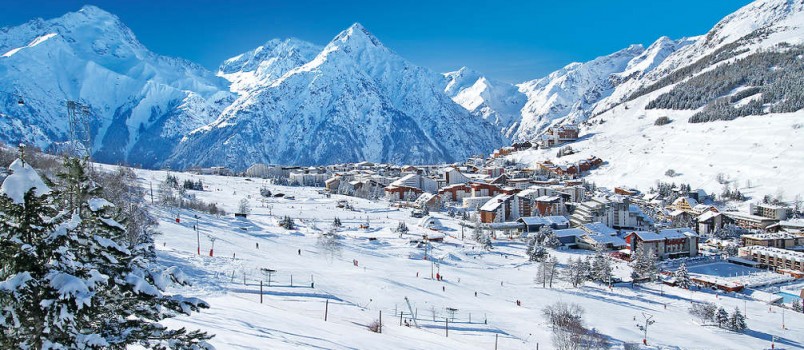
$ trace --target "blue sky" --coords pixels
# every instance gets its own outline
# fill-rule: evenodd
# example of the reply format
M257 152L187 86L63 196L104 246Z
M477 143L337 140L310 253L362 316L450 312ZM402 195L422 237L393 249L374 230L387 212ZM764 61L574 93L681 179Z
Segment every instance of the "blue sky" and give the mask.
M360 22L387 46L412 62L442 72L468 66L496 79L512 82L519 82L541 77L573 61L586 61L624 48L631 44L648 45L662 35L676 38L703 34L723 17L750 2L746 0L685 0L663 1L628 0L598 1L577 0L573 1L486 1L474 0L452 1L337 1L203 0L121 1L99 0L92 2L65 0L4 0L4 10L0 12L0 26L18 25L36 17L51 18L78 9L85 4L93 4L119 16L146 46L156 53L186 58L213 69L225 59L251 49L272 38L293 37L324 45L339 32L355 22Z

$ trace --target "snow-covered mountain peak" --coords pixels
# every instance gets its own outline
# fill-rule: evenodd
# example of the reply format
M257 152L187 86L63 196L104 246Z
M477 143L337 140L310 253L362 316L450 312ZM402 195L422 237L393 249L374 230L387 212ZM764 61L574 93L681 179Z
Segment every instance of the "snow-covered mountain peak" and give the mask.
M787 18L799 15L804 11L804 3L800 0L758 0L748 4L737 11L725 17L714 26L706 35L703 44L707 46L717 46L737 40L759 29L774 25Z
M332 43L340 42L341 43L349 43L349 45L370 45L378 47L382 47L384 45L378 39L363 26L359 23L355 23L337 35L332 41Z
M283 40L273 39L254 49L226 60L220 66L217 74L231 82L231 90L240 93L261 86L269 85L290 71L312 60L322 49L318 46L300 39L291 38Z

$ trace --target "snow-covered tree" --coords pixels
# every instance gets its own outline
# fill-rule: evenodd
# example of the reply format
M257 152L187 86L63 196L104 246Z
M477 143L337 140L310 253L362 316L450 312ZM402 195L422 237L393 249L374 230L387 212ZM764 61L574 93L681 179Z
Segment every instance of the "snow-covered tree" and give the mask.
M744 315L741 314L739 308L735 307L735 311L731 316L729 320L730 329L737 332L741 332L745 330L747 326Z
M797 312L802 312L803 308L804 309L802 306L802 301L800 300L794 300L792 303L792 309Z
M599 282L604 283L609 283L611 280L613 274L610 260L602 252L598 252L595 256L592 262L591 271L592 279Z
M287 216L285 216L280 220L279 225L279 226L284 228L287 230L294 230L296 226L294 221L291 217Z
M719 327L723 328L727 328L728 327L730 323L730 319L728 313L723 307L719 307L715 315L715 321Z
M0 335L0 348L73 349L125 348L131 344L149 348L204 349L209 336L202 332L179 329L171 330L158 322L181 313L187 314L208 306L198 299L164 294L170 283L186 283L178 270L162 268L155 264L152 243L128 247L123 218L114 217L115 211L111 203L96 196L102 191L86 176L83 164L74 158L65 161L65 171L58 176L62 181L51 190L32 168L16 162L11 166L12 174L3 183L0 198L0 232L2 272L0 287L0 322L5 330Z
M556 234L548 227L548 232L545 233L543 245L549 248L557 248L562 245Z
M696 317L703 323L712 322L716 322L716 315L718 310L717 306L713 303L709 302L694 302L691 306L689 310L690 314Z
M587 279L589 270L586 266L586 263L580 258L573 260L570 258L567 263L567 267L564 272L567 279L572 285L573 287L577 287L583 284Z
M410 230L409 229L405 223L404 221L400 221L395 231L396 232L401 234L406 233Z
M332 225L333 228L340 228L342 225L341 221L338 217L334 218Z
M249 214L251 211L251 207L248 199L246 198L242 198L239 203L238 206L238 213L243 214Z
M657 265L657 259L653 249L646 250L644 244L638 246L632 258L631 265L633 269L633 273L632 277L635 276L639 278L647 278L651 280L655 279L658 270Z
M539 244L538 240L536 236L529 238L526 254L528 256L528 260L534 262L539 262L543 261L549 257L549 255L546 248L540 244Z
M676 285L681 288L685 289L689 289L691 282L689 274L685 263L683 261L674 274Z

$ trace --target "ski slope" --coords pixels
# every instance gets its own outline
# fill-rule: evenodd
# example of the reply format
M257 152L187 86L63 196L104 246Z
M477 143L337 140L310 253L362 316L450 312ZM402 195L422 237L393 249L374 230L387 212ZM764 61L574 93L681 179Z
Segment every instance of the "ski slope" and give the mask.
M447 237L444 243L433 243L432 254L440 264L424 259L424 250L408 242L426 231L418 226L407 209L389 208L389 204L335 195L328 199L315 188L268 186L272 191L295 196L295 200L272 198L261 203L259 193L264 180L174 173L180 179L201 179L207 190L190 192L202 200L217 202L229 213L235 212L241 199L250 197L252 212L247 219L215 216L155 206L154 210L160 220L156 242L161 263L180 267L194 284L181 290L184 295L201 297L212 307L192 316L168 320L168 325L202 329L217 335L210 342L220 349L495 349L520 349L552 349L550 331L540 309L557 301L578 303L586 310L585 323L610 338L615 348L623 348L624 343L641 343L642 333L635 325L644 313L654 315L655 324L649 328L648 343L652 348L689 349L769 349L772 336L778 336L777 348L804 348L804 314L785 313L786 330L782 329L781 309L735 296L649 284L632 289L628 283L611 288L590 283L578 289L559 281L551 290L534 281L537 265L527 262L524 243L499 236L490 252L483 251L470 239L471 229L467 230L463 241L458 221L435 213ZM748 332L740 334L696 323L686 312L691 300L712 301L732 312L736 306L747 311ZM339 251L327 250L317 244L319 234L327 230L336 216L343 222ZM166 172L136 170L145 189L164 180ZM400 326L399 310L410 318L404 297L408 297L421 328ZM299 228L289 231L278 226L278 219L286 215L293 217ZM589 251L551 251L561 262ZM370 332L367 327L382 312L383 334ZM627 279L631 269L618 262L614 274ZM412 230L402 237L393 231L401 220ZM338 199L351 201L356 211L335 208ZM446 333L445 322L449 308L457 309ZM198 219L201 255L197 255L196 214ZM443 276L443 282L431 278L431 269ZM215 238L213 257L209 256L211 237ZM271 286L263 269L272 269ZM259 281L263 281L263 300L260 304ZM368 221L369 229L357 228Z

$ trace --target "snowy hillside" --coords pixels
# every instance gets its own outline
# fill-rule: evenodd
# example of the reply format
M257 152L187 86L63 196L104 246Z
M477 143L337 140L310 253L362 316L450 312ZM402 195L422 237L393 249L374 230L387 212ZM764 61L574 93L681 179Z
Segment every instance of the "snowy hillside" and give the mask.
M174 146L184 134L213 120L229 100L226 82L200 66L184 60L156 55L139 43L132 32L115 16L93 6L85 6L79 11L51 20L36 19L25 24L0 30L0 114L0 139L10 143L27 142L46 149L56 142L64 142L68 136L66 100L74 100L91 107L94 153L97 160L112 162L126 161L151 166L172 152ZM24 100L24 106L17 105L20 98Z
M160 262L183 270L194 285L180 292L206 300L211 308L191 317L170 320L169 325L198 328L217 334L210 342L220 349L375 349L493 349L496 342L499 349L554 349L550 328L540 310L557 301L580 304L585 310L585 324L604 335L618 350L626 343L640 343L644 333L634 326L644 313L653 315L656 322L648 332L648 345L664 349L750 349L770 347L771 336L777 336L776 347L797 348L804 346L804 314L785 313L786 330L781 330L781 311L758 301L746 300L732 294L715 294L709 291L689 291L651 283L632 288L626 283L609 288L591 283L575 289L564 280L547 289L535 279L538 263L528 263L523 242L502 237L493 241L494 250L486 251L470 239L470 227L463 241L458 220L438 213L439 230L447 236L444 243L432 243L431 260L424 260L425 249L411 242L430 230L419 227L408 211L389 208L387 203L334 195L329 199L312 188L265 185L262 180L172 173L180 179L202 180L206 191L189 191L200 199L221 204L229 213L237 210L241 199L250 197L251 214L245 219L211 216L195 212L162 208L155 209L161 221L156 241ZM692 300L713 302L729 311L747 310L748 332L738 333L702 325L687 313ZM142 186L164 180L166 172L138 171ZM295 196L295 200L272 198L260 200L259 191L264 185L274 192ZM334 242L322 237L336 217L343 223ZM591 253L575 250L549 251L561 261ZM293 216L298 228L289 231L277 226L280 217ZM615 275L627 279L631 269L623 263L615 263ZM382 334L370 332L367 325L379 319L382 312ZM405 221L411 231L401 236L392 229ZM338 200L349 200L355 211L335 208ZM199 227L201 257L197 255L195 224ZM431 274L443 275L443 282L431 278ZM358 229L358 225L369 223L370 229ZM411 308L420 328L412 323ZM264 284L260 303L260 280ZM209 256L214 243L214 257Z
M196 130L184 139L176 152L165 164L180 168L192 165L227 165L241 170L255 163L272 163L305 165L363 161L421 164L458 161L474 154L487 153L506 142L491 124L470 114L441 91L441 77L426 69L412 64L394 53L358 23L338 34L313 60L287 72L267 85L258 85L244 93L214 123Z
M802 137L800 129L804 122L801 99L802 67L800 52L804 30L804 5L799 1L766 0L754 2L723 19L706 35L674 41L663 37L627 63L622 72L611 75L608 82L612 88L597 102L565 115L572 119L573 113L591 116L582 128L580 141L569 145L580 153L557 160L562 164L595 154L609 163L592 172L591 179L605 186L632 185L647 189L658 181L690 183L693 187L702 187L713 193L721 193L724 185L714 180L721 172L731 179L729 186L756 198L781 193L788 202L804 192L804 187L787 174L800 172L804 165L804 148L798 140ZM556 150L540 150L521 153L511 157L530 164L547 159L555 159ZM672 122L666 126L654 125L658 117L667 117ZM677 175L671 177L663 175L671 168ZM549 106L546 101L535 106ZM582 103L583 99L574 99L575 103Z
M551 125L562 122L578 122L583 121L589 116L589 112L597 102L611 93L614 87L610 75L623 72L631 60L641 55L644 50L641 46L635 45L607 56L600 57L585 63L572 63L544 78L526 82L519 84L519 89L527 96L528 100L522 111L522 120L514 139L525 140L533 139Z

